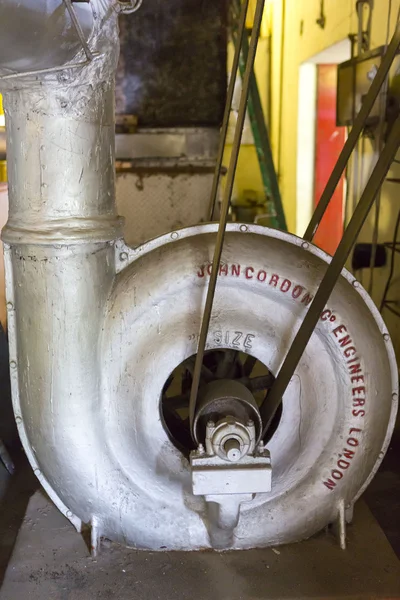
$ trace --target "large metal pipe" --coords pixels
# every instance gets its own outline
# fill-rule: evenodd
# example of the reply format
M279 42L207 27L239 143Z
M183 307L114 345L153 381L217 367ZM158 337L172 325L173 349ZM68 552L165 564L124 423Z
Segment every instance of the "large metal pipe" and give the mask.
M81 518L74 517L74 486L84 487L89 499L95 493L94 488L96 463L90 461L83 466L86 477L76 475L76 465L82 462L82 444L78 453L76 439L82 440L88 449L97 449L101 461L101 441L92 434L99 386L97 348L101 314L115 274L113 241L120 236L114 196L114 77L119 49L116 12L108 0L92 0L90 5L75 5L75 10L83 8L87 18L82 24L92 22L93 30L89 38L90 48L98 56L84 68L68 68L71 63L82 60L83 50L70 41L72 33L69 17L59 1L37 1L33 10L31 2L2 1L0 13L1 29L8 30L9 53L0 51L7 67L25 70L61 66L60 60L68 60L59 72L0 81L6 115L9 191L9 220L2 234L5 250L12 389L15 415L25 450L42 484L58 506L79 529ZM11 38L19 32L18 17L32 34L21 47ZM53 52L48 63L47 47L54 24L61 38L54 41ZM70 454L69 473L59 471L67 444ZM66 509L65 488L61 481L65 476L72 482ZM36 53L33 42L38 40ZM23 54L30 58L21 60Z

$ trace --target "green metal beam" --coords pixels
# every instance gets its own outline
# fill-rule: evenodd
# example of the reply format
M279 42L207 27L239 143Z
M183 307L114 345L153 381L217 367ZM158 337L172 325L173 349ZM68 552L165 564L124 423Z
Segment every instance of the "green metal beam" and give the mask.
M287 226L280 193L277 175L275 170L268 130L264 116L258 87L255 75L253 70L250 81L250 87L248 105L248 111L262 179L266 201L267 211L271 218L273 226L282 230L287 230ZM239 66L240 73L242 78L247 60L249 48L248 38L245 34L242 44ZM232 20L231 29L232 39L235 46L237 42L236 24L237 20L234 13ZM240 11L241 0L234 0L234 11Z

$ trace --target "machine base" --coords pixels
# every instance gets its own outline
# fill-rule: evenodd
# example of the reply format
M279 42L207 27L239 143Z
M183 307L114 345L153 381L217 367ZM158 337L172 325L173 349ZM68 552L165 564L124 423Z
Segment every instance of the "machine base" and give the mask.
M348 527L348 550L342 551L333 535L323 533L305 542L268 549L219 553L213 552L147 552L130 550L104 541L98 558L92 559L82 538L54 506L39 491L31 499L0 592L0 600L18 600L25 598L40 600L47 598L54 600L91 600L95 598L126 600L136 597L146 600L204 600L204 598L224 600L270 599L343 598L350 599L373 598L400 598L400 564L388 541L367 507L362 501L355 506L354 524Z

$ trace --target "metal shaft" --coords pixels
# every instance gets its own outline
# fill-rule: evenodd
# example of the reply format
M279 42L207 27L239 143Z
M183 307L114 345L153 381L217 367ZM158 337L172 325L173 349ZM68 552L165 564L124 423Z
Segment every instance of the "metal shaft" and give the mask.
M72 0L64 0L67 9L83 48L87 59L89 61L93 60L93 55L87 43L86 39L79 21L74 9L72 5Z
M248 58L242 84L242 89L238 114L233 143L232 152L227 175L227 180L221 210L219 225L213 259L212 267L201 328L197 354L196 358L190 397L189 412L190 424L192 433L194 437L193 427L199 383L213 303L226 226L240 147L245 119L251 74L253 70L263 14L264 0L257 0L254 22L251 37Z
M239 64L241 49L246 30L246 22L249 0L245 0L241 6L237 39L230 78L228 87L227 96L221 131L216 165L210 199L209 219L212 220L214 214L217 196L225 145L234 95L235 86Z
M398 117L394 125L389 138L381 154L346 230L335 254L324 276L313 301L298 331L269 394L261 409L261 414L264 425L263 436L265 435L280 404L284 393L291 379L317 323L348 257L354 242L360 231L366 219L400 145L400 117Z
M319 225L342 175L352 152L363 129L369 114L376 100L389 71L400 45L400 22L398 22L392 39L385 54L368 92L364 99L363 103L336 164L324 190L310 222L304 235L304 239L310 241L312 240Z

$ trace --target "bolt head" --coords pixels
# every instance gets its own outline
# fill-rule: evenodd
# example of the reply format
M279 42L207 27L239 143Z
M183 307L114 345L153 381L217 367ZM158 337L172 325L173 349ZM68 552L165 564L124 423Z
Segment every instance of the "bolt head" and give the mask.
M197 450L197 454L200 455L200 456L205 454L205 450L203 444L199 444Z

